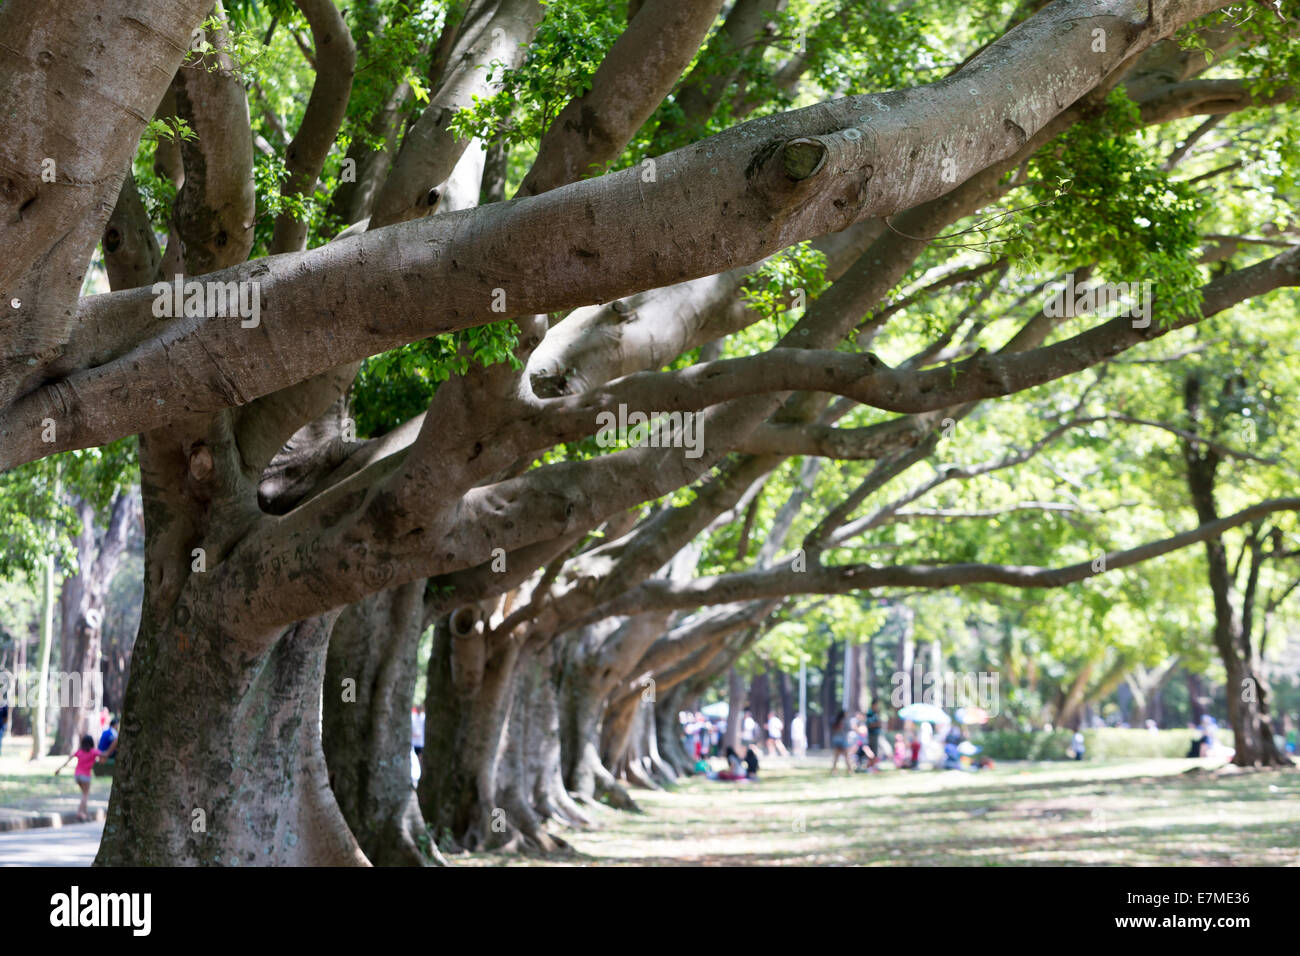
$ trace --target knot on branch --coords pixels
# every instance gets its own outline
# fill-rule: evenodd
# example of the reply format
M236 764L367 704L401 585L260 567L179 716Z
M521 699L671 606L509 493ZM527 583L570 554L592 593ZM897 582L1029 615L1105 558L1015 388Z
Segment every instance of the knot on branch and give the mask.
M793 181L803 181L815 175L825 164L828 151L825 145L816 139L800 137L787 143L783 149L782 160L786 176Z
M451 612L448 619L449 630L454 638L461 639L469 637L475 634L479 620L479 615L476 607L469 605L458 608Z
M189 473L197 481L207 481L214 472L214 462L212 454L208 447L202 443L198 443L191 449L189 457Z

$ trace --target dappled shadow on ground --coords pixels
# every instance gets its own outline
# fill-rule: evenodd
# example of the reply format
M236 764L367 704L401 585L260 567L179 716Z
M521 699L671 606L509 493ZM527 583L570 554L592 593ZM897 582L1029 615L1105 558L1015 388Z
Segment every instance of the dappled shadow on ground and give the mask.
M580 854L562 861L483 856L465 860L476 865L1115 865L1283 865L1300 863L1300 772L1289 770L1248 773L1182 773L1197 761L1144 760L1080 765L1005 765L978 775L953 772L889 773L830 778L823 766L776 763L761 783L743 787L693 779L671 793L640 794L646 815L605 814L599 830L567 836Z
M980 866L1169 865L1202 866L1285 865L1298 863L1296 850L1276 847L1277 827L1267 824L1231 828L1227 835L1220 825L1162 827L1163 840L1144 827L1066 834L968 838L956 843L936 841L909 844L908 849L885 849L876 840L855 840L827 849L809 851L795 847L784 850L645 856L634 858L589 853L569 860L570 865L717 866L774 865L830 865L843 864L913 866L975 865Z

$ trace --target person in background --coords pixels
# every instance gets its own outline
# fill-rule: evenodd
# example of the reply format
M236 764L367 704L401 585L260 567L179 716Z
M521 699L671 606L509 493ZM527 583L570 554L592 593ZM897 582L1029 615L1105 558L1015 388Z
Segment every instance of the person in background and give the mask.
M837 715L831 727L831 746L833 753L833 760L830 772L834 774L840 757L843 756L846 772L851 774L853 770L849 755L849 727L848 716L844 710L840 710Z
M96 748L104 754L105 759L113 759L118 745L118 730L119 720L115 716L109 722L100 737Z
M1076 730L1073 736L1069 753L1072 758L1077 761L1083 760L1086 752L1086 745L1084 737L1081 730Z
M3 739L5 735L8 722L9 708L7 704L0 703L0 751L2 751Z
M782 735L784 728L783 722L774 710L769 715L767 723L767 748L769 757L776 754L784 756L789 755L782 740Z
M1217 747L1217 736L1218 724L1214 717L1208 713L1202 716L1201 726L1206 747L1206 757Z
M728 745L725 752L725 758L728 764L728 768L734 772L740 773L743 762L736 750L732 746Z
M93 766L103 755L95 747L94 738L87 734L82 736L78 750L68 756L64 763L54 771L55 777L70 762L75 761L74 778L83 793L77 815L78 820L85 822L88 818L88 799L92 777Z
M715 729L713 722L697 711L698 721L698 730L696 736L696 745L698 749L700 759L706 760L715 753L714 739Z
M742 742L747 745L756 741L758 726L751 712L746 710L744 716L742 726Z
M923 765L930 768L934 760L934 729L931 723L927 721L921 723L919 727L919 746L915 763L915 769L920 769Z
M759 771L759 759L755 746L751 745L747 748L744 760L745 769L747 778L752 779L757 779Z
M908 766L909 760L909 749L901 733L895 733L894 737L893 752L893 763L897 769L903 769Z
M412 708L411 717L411 735L413 751L417 759L421 757L425 741L425 723L424 706L417 705Z
M855 772L868 772L874 759L874 752L869 748L865 714L857 712L854 717L852 723L853 732L850 741L850 748L854 757Z
M807 746L807 737L803 715L796 713L791 722L791 733L793 754L797 757L801 757L806 754Z
M944 745L944 750L943 769L948 770L961 770L961 756L958 748L959 744L954 742L950 734Z
M865 716L867 735L867 746L873 755L869 766L874 770L880 758L880 741L883 725L879 698L874 698Z
M744 779L745 775L744 762L734 748L728 745L725 752L725 756L728 765L726 769L718 773L717 778L721 780L737 780Z

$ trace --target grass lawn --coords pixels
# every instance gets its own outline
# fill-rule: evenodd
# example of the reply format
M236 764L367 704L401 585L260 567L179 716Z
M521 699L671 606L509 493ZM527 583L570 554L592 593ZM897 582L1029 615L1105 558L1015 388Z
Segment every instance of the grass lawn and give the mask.
M489 854L453 856L451 862L463 865L1019 865L1124 865L1235 866L1300 864L1300 770L1241 772L1215 770L1216 762L1165 758L1073 762L1007 763L976 773L929 771L829 776L829 760L766 760L761 784L729 784L691 778L671 793L635 791L644 815L600 811L601 828L586 832L557 831L577 852L568 858L550 860Z
M80 791L73 777L75 767L70 763L56 778L52 773L67 758L56 756L45 756L30 762L31 736L17 737L6 735L0 748L0 809L33 809L53 807L52 801L67 798L79 801ZM111 786L111 778L95 777L91 789L92 804L97 798L106 800Z

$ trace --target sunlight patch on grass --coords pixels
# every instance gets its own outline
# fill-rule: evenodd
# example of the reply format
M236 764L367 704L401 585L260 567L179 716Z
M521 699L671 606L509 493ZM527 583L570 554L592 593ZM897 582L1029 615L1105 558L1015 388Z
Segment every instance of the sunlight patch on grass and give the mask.
M578 853L563 861L485 854L455 856L452 861L473 865L993 865L1164 865L1203 866L1300 864L1300 774L1294 770L1250 773L1184 771L1214 767L1205 761L1160 759L1006 764L979 773L886 771L879 774L829 776L824 761L772 761L758 784L730 784L691 778L671 792L634 792L645 814L603 813L601 829L584 832L559 831Z

